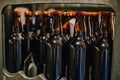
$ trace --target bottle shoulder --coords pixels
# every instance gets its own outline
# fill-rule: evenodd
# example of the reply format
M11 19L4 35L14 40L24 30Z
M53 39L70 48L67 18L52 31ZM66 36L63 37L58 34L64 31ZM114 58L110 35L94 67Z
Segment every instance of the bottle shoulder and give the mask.
M76 36L72 44L76 47L85 47L86 45L85 46L85 42L83 38L84 37Z
M24 37L22 33L12 33L10 37L10 40L13 41L20 41L24 39Z

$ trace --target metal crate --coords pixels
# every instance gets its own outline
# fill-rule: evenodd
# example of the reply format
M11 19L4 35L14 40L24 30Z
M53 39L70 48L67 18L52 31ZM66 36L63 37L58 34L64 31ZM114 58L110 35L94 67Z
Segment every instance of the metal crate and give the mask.
M0 46L1 44L0 49L0 80L22 80L20 79L25 80L46 80L43 74L41 74L37 76L32 78L26 77L22 71L20 71L17 73L13 74L6 71L4 67L4 57L5 51L4 46L5 48L4 42L5 40L4 23L2 19L3 15L2 14L5 7L9 5L19 5L28 4L32 6L33 7L37 4L42 4L43 6L43 8L55 7L57 3L58 4L64 8L66 6L70 7L69 6L71 5L73 7L78 7L76 8L85 7L93 7L93 6L98 8L102 7L106 7L104 6L106 5L112 8L115 12L115 36L114 41L113 52L112 67L111 80L120 80L120 57L119 59L120 53L119 55L120 51L120 22L120 0L58 0L60 1L56 0L0 0Z

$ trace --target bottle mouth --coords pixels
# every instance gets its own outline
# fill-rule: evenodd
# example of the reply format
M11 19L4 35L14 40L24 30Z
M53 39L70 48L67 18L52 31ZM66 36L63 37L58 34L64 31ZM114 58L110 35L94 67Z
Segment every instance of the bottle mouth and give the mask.
M33 13L36 15L40 15L44 13L42 11L38 11L38 10Z
M43 14L46 15L50 16L52 13L52 11L43 11Z
M25 15L27 15L31 16L32 15L32 11L25 11Z
M42 13L49 16L52 15L63 15L65 13L62 11L45 11Z
M67 16L75 16L77 12L75 11L69 11L62 13Z
M14 10L13 13L14 14L20 15L22 13L20 11Z

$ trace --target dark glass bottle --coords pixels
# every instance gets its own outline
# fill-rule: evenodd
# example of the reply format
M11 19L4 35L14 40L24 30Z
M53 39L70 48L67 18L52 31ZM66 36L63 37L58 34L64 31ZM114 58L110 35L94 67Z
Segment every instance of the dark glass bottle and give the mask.
M44 12L46 19L45 17L44 23L46 27L46 36L48 40L51 40L53 36L54 32L54 27L53 23L54 23L53 15L51 11L46 11ZM47 20L48 24L46 24L46 22Z
M69 20L69 16L65 14L63 14L62 19L62 24L63 32L63 36L62 36L65 41L69 40L70 35L70 31ZM65 12L64 11L64 13L65 13Z
M69 25L69 34L70 38L74 37L75 35L75 28L76 16L76 11L68 11L63 14L67 16L67 20L69 24L68 27Z
M109 80L110 80L111 74L112 60L113 51L114 37L114 14L115 16L114 12L109 12L108 17L109 15L108 22L108 27L107 25L108 29L108 41L110 53L109 58L110 62L109 60L109 71L108 74L109 72L108 77L109 75L108 79Z
M40 35L41 32L42 34L43 29L42 31L43 27L42 28L43 24L43 12L39 11L35 11L34 14L34 19L33 23L34 21L34 26L35 30L34 35L36 38Z
M109 46L107 38L108 35L107 30L107 20L105 16L104 17L102 13L102 17L101 22L103 22L103 35L102 42L100 46L100 53L102 54L101 58L103 58L101 60L102 64L101 68L102 68L101 72L102 70L101 75L102 80L108 80L109 64L109 60L110 62L109 57L110 53L109 48Z
M62 65L61 67L62 61L62 40L60 36L60 18L61 12L52 12L52 19L55 20L51 22L53 22L52 25L53 23L54 33L52 37L48 42L46 47L47 55L46 70L46 76L48 80L58 80L61 76L61 69Z
M22 58L23 62L27 57L32 49L33 45L33 36L32 25L33 27L32 22L32 12L30 11L26 11L25 14L25 23L23 27L24 30L23 31L24 37L25 35L24 40L22 44L22 48L23 56L22 55L23 59Z
M98 45L99 52L95 55L95 75L94 73L95 79L93 80L108 80L108 76L109 72L108 74L109 70L109 57L110 53L108 41L107 36L108 38L107 28L107 24L108 26L107 21L107 17L103 15L105 14L101 12L100 14L99 14L101 18L100 19L100 28L102 31L101 30L102 34L100 38Z
M86 41L89 46L92 42L91 39L91 34L92 36L91 32L91 28L90 17L92 14L92 12L86 12L84 11L79 13L82 14L84 17L84 21L85 19L84 24L85 29L83 30L85 30L84 34L86 37Z
M80 23L82 27L84 41L86 46L86 65L85 69L86 67L85 72L86 70L85 75L85 79L88 80L89 80L90 73L91 71L90 72L91 67L91 63L92 59L91 56L93 56L93 51L91 54L92 49L91 42L91 28L90 17L92 14L93 13L89 12L81 11L83 12L78 12L78 16L80 17L81 21L84 21Z
M33 34L32 47L33 45L32 49L34 61L37 66L38 67L39 67L37 72L39 73L37 74L43 73L43 60L44 58L41 54L45 53L41 51L45 50L45 48L42 48L41 43L41 39L40 38L44 36L41 34L45 34L45 33L43 29L44 29L43 26L44 28L43 23L43 12L39 11L35 11L34 13L35 17L35 22L34 26L35 28L35 32Z
M44 11L42 16L43 16L41 30L41 32L39 36L39 53L40 51L39 56L39 63L40 71L38 71L45 74L46 62L47 57L46 59L47 56L46 55L46 47L47 41L49 37L48 35L47 37L47 31L48 33L48 34L52 33L48 31L50 29L47 29L49 26L50 25L49 20L49 15L50 13L46 11Z
M106 75L104 79L105 80L110 80L111 72L112 59L113 49L114 33L114 12L102 12L102 17L103 15L105 22L106 20L106 24L107 30L106 31L107 37L106 35L107 43L109 46L108 47L109 51L107 55L106 53L107 56L106 57L108 63L106 63L106 67L108 67L104 70L106 70ZM105 73L105 72L104 71L104 73Z
M68 24L67 27L68 25L66 40L68 38L67 44L68 43L69 44L73 43L76 36L75 26L76 24L76 16L77 12L75 11L68 11L63 14L66 15L67 19L66 18L66 23L63 23L66 24L67 23ZM69 55L68 53L67 57Z
M74 37L74 41L70 44L68 45L70 46L69 49L69 57L68 55L69 60L67 61L69 61L68 66L68 80L85 80L85 69L86 55L86 48L83 37L83 26L81 25L83 22L81 18L83 17L79 17L79 20L78 18L75 26L76 36Z
M69 78L70 74L69 73L70 66L68 65L69 63L69 57L67 56L71 56L69 54L69 44L71 44L73 42L74 38L73 38L75 34L75 30L74 27L75 29L76 17L76 11L67 11L66 13L65 11L62 20L63 18L63 23L62 21L63 25L63 36L62 37L63 43L62 50L63 48L62 57L62 76L64 76L68 78Z
M25 17L25 21L23 27L23 31L24 35L27 35L28 32L32 32L32 26L33 28L32 19L32 11L27 11L24 13Z
M90 36L91 42L91 43L88 49L89 49L87 59L88 57L88 60L90 64L89 69L89 74L90 72L89 77L93 80L94 80L94 76L95 76L97 75L94 75L95 67L95 55L97 55L99 51L98 49L98 45L99 41L98 38L98 34L97 29L99 25L98 23L99 21L98 20L98 16L99 12L90 12L89 15L88 19L88 23L91 28L91 32L90 30L91 34ZM97 40L98 40L98 41L97 42ZM90 71L90 69L91 69L91 70Z
M86 62L85 66L86 64L85 69L85 80L89 80L90 73L91 63L91 59L90 59L92 55L91 56L90 49L91 51L90 47L91 49L90 44L91 44L90 40L88 36L88 27L87 29L88 25L87 22L88 24L87 20L88 22L87 17L88 19L87 15L88 17L88 12L83 12L85 11L81 12L81 11L77 13L77 14L81 20L83 22L80 23L82 27L83 35L84 42L86 46Z
M22 49L21 45L22 43L23 38L24 39L21 32L22 30L20 20L20 12L16 11L13 11L13 17L12 30L12 34L11 35L8 44L9 42L8 46L9 44L9 53L7 57L8 57L8 59L6 63L6 67L9 72L13 73L18 71L22 69L22 56L23 56L21 51Z
M92 50L92 53L90 54L88 53L90 57L89 56L89 60L92 60L90 61L91 67L91 72L88 72L92 74L88 75L91 77L91 80L95 80L95 77L98 75L96 74L98 73L94 74L95 70L97 73L97 69L94 67L98 66L99 68L99 65L98 64L94 64L96 63L94 62L99 63L99 58L100 58L99 53L100 49L99 51L99 43L101 39L100 38L98 35L98 30L99 32L98 28L99 30L99 12L92 12L92 15L90 17L91 31L91 40L92 42L90 48L91 46L90 51L91 49L90 53ZM96 60L97 58L98 60ZM101 37L101 34L100 35Z
M67 61L68 50L69 52L68 47L70 36L69 22L69 18L68 14L65 13L67 12L64 12L62 18L62 26L63 30L62 41L63 45L62 46L62 77L67 77L67 72L68 64L67 66L68 59Z

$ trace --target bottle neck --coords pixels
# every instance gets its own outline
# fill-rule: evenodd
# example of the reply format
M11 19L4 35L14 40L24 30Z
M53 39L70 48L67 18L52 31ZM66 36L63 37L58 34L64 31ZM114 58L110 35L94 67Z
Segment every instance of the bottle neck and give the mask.
M35 28L36 30L41 29L43 25L42 20L43 22L42 17L41 15L36 15L35 18Z
M61 17L60 15L53 15L53 19L52 23L54 30L54 35L62 36L61 35L61 30L62 26Z
M107 33L108 35L107 30L108 25L107 22L107 17L105 16L101 16L101 26L103 34L103 38L107 39Z
M19 33L21 31L20 28L21 27L19 18L21 18L19 16L15 15L14 17L13 26L13 30L11 31Z
M77 30L77 35L79 35L79 37L83 37L84 27L84 16L78 16L79 18L77 20L75 29Z
M110 33L111 37L114 37L114 16L112 15L111 14L109 19L110 25Z
M94 27L93 25L94 29L94 36L97 37L98 37L99 25L99 20L98 16L95 16L94 19L93 24L94 22Z
M64 16L62 22L63 20L62 24L63 23L62 27L63 31L63 35L70 35L70 30L68 17Z
M32 31L32 17L30 16L26 16L25 23L24 30L28 32L28 31Z
M87 27L86 22L86 16L83 16L83 35L86 40L87 38L87 30L86 25Z
M53 35L54 31L54 21L53 16L50 16L49 19L50 26L49 27L49 34L52 35Z

